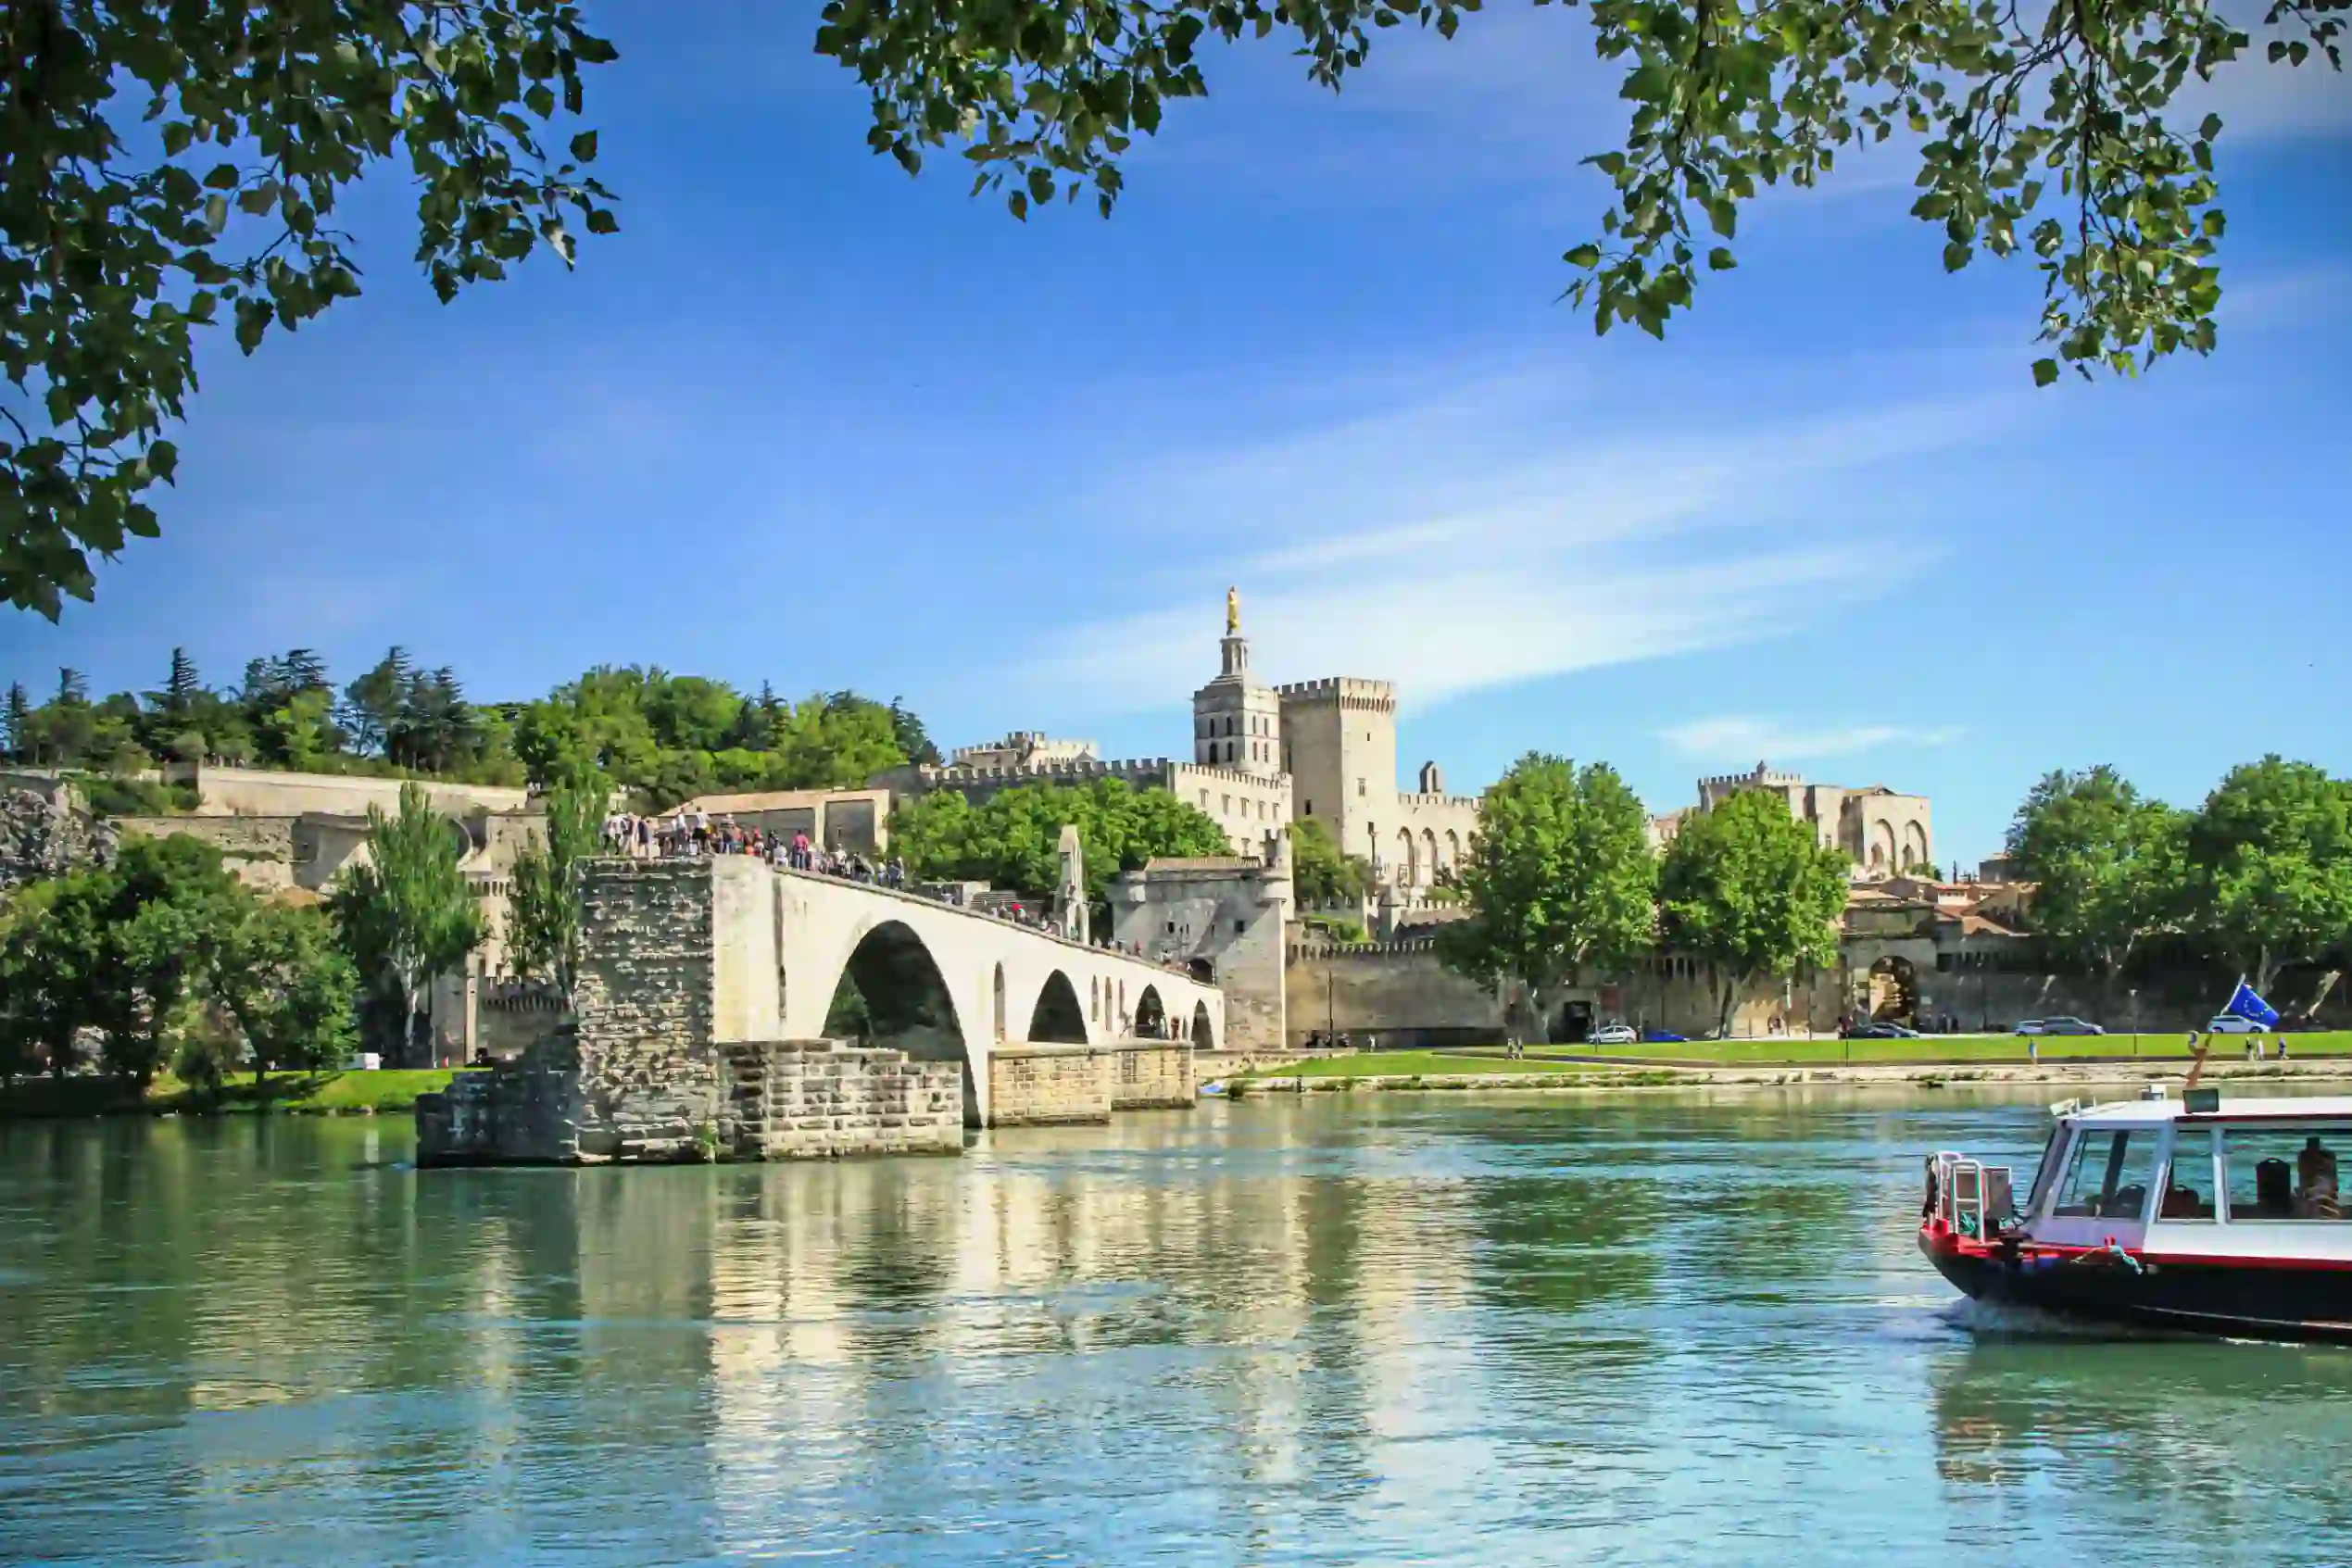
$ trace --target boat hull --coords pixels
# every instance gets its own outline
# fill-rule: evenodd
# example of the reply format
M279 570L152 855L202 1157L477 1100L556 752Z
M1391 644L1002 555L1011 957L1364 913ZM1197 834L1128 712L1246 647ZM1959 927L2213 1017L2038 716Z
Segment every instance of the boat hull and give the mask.
M2352 1271L2258 1261L2134 1259L2102 1250L2027 1249L2017 1254L1923 1230L1919 1236L1920 1249L1951 1284L1974 1299L2011 1303L2081 1321L2131 1327L2245 1337L2352 1343Z

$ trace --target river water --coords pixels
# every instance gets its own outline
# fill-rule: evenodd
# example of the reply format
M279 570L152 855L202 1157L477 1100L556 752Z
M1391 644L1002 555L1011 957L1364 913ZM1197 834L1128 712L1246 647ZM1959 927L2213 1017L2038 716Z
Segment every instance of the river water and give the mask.
M959 1159L623 1171L415 1172L407 1123L279 1119L0 1125L0 1563L647 1563L786 1559L865 1563L1284 1564L2342 1562L2352 1560L2352 1355L2339 1350L2076 1336L1959 1305L1913 1248L1918 1155L1939 1146L2033 1158L2045 1124L2041 1109L1955 1088L1907 1101L1835 1091L1735 1100L1328 1095L1122 1118L1113 1127L989 1134Z

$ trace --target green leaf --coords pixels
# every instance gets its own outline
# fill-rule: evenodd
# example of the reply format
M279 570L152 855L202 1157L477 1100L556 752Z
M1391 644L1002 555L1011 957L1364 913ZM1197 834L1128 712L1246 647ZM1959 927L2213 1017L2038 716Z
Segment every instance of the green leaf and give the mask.
M193 127L182 121L169 121L161 129L161 142L167 157L177 157L193 143Z
M1946 272L1955 272L1966 267L1971 258L1973 249L1966 243L1953 242L1944 246L1943 260Z
M1708 265L1712 270L1727 270L1735 269L1738 263L1731 251L1726 247L1713 247L1708 254Z
M2032 372L2036 386L2046 386L2056 382L2059 374L2059 367L2055 359L2045 358L2033 362Z
M597 155L598 135L595 130L588 130L571 137L569 147L572 157L583 163L594 161Z
M1574 247L1564 253L1563 259L1571 266L1589 270L1599 265L1602 254L1600 247L1596 244L1587 243Z

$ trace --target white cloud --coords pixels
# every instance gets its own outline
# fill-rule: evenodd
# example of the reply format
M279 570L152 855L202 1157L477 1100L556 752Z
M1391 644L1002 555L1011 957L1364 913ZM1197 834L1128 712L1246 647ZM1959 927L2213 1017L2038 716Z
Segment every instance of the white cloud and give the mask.
M1805 728L1771 717L1731 715L1692 721L1659 731L1657 737L1679 754L1694 759L1721 761L1780 760L1846 755L1900 745L1916 747L1946 745L1961 737L1958 727L1915 729L1881 724L1862 724Z
M1198 682L1224 586L1239 584L1258 677L1277 682L1341 673L1396 678L1408 706L1594 667L1735 646L1792 630L1894 591L1940 552L1905 533L1895 466L1983 435L1999 419L1991 403L1918 404L1806 419L1709 416L1703 398L1686 402L1686 427L1661 429L1654 414L1629 429L1597 388L1539 396L1519 377L1448 388L1365 419L1343 418L1228 452L1182 453L1113 484L1122 524L1180 546L1163 579L1131 583L1138 608L1053 629L1011 669L985 671L993 696L1063 715L1132 712L1177 705Z

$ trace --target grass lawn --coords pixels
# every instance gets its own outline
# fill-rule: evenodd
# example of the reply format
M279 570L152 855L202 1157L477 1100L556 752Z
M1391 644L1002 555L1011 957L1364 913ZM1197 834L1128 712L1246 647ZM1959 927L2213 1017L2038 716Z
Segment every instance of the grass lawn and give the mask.
M1507 1060L1498 1055L1458 1054L1430 1050L1394 1050L1306 1060L1294 1064L1266 1068L1237 1075L1242 1078L1277 1077L1334 1078L1398 1075L1513 1074L1527 1073L1562 1073L1585 1071L1594 1064L1553 1059Z
M1732 1066L1835 1063L2025 1062L2028 1040L2007 1035L1962 1035L1892 1040L1778 1039L1646 1043L1599 1047L1556 1046L1530 1047L1531 1052L1548 1059L1574 1060L1594 1057ZM2112 1033L2104 1036L2044 1036L2038 1041L2042 1061L2128 1059L2186 1061L2185 1033L2165 1033L2134 1035ZM2290 1044L2290 1059L2352 1055L2352 1032L2323 1032L2283 1035ZM2220 1035L2209 1059L2216 1062L2243 1060L2245 1036ZM2266 1059L2274 1055L2278 1036L2264 1036Z
M420 1095L447 1087L455 1069L274 1073L263 1084L249 1073L230 1075L217 1098L205 1097L169 1073L162 1074L141 1098L108 1078L83 1076L65 1080L24 1079L0 1089L0 1117L80 1117L113 1114L282 1111L292 1113L340 1114L409 1113Z

